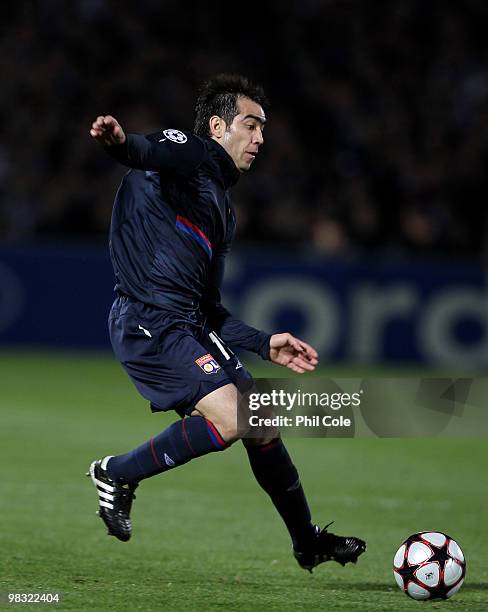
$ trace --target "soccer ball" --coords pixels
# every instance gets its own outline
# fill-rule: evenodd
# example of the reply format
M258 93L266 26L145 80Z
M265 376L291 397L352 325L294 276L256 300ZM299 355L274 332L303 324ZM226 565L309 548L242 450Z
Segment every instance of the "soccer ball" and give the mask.
M464 554L456 541L446 534L439 532L420 532L412 535L405 540L399 548L394 557L393 564L393 572L398 587L407 595L416 600L422 600L438 598L445 599L449 598L459 591L464 581L466 566Z

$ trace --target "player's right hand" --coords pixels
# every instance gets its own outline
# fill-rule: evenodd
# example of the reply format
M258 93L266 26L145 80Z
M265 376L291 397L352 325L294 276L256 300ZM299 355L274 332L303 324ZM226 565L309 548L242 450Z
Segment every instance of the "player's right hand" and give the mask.
M93 122L90 134L98 143L104 146L118 145L125 143L126 137L124 131L118 122L113 116L108 115L106 116L98 116L96 120Z

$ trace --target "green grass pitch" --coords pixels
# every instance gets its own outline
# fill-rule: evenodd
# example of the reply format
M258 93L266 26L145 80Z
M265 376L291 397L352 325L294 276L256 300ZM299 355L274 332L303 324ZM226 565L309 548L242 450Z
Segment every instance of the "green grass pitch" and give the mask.
M290 554L289 536L269 500L253 480L242 445L237 444L224 453L215 453L141 484L133 510L133 539L127 544L106 536L102 522L95 516L96 500L92 484L84 475L92 459L130 449L174 420L174 415L152 415L112 356L6 352L0 353L1 472L0 485L0 592L62 592L64 597L59 609L84 610L204 611L209 610L336 610L359 611L428 610L488 610L486 439L287 439L287 445L299 470L316 522L323 524L335 519L334 532L362 536L369 547L356 566L322 565L311 575L300 569ZM443 530L458 539L467 557L467 579L461 591L448 602L414 602L399 592L391 572L392 557L402 540L415 530ZM287 373L274 367L272 376ZM53 609L38 604L34 609Z

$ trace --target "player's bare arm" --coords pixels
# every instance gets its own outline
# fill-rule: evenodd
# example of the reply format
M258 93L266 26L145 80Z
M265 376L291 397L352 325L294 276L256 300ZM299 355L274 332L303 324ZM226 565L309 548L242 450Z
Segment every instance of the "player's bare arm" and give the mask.
M313 371L318 363L318 353L312 346L288 333L273 334L270 339L270 360L274 363L290 369L295 372L302 374L306 372Z
M96 120L94 121L90 130L90 135L100 144L104 146L119 145L124 143L126 139L124 131L116 119L110 115L98 116Z

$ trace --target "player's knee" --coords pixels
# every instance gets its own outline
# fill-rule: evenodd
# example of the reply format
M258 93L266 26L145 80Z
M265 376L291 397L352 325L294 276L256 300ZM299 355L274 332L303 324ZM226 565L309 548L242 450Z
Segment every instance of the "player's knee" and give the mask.
M243 437L245 433L236 423L228 422L216 424L216 427L227 444L230 445L239 440Z
M211 422L225 442L229 445L245 436L250 427L249 420L240 408L237 394L237 390L234 385L229 385L218 389L201 400L196 406L193 415L199 415L203 416Z
M239 419L236 411L231 409L227 410L224 410L218 415L213 418L212 422L226 443L230 445L236 441L242 439L246 434L249 428L249 424Z

